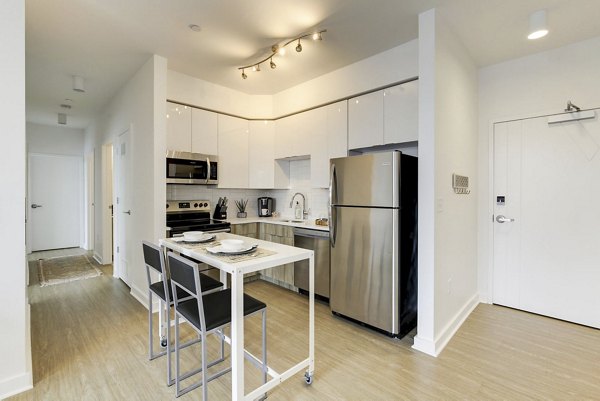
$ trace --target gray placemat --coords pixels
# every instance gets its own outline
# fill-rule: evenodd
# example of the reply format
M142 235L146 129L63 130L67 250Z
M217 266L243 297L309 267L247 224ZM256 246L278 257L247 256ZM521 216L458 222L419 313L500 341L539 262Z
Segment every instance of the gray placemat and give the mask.
M219 241L212 241L205 243L191 244L180 241L176 241L170 240L185 248L196 251L201 251L226 262L235 263L268 256L275 255L277 252L272 251L259 247L255 250L247 254L239 255L221 255L209 253L206 249L208 247L215 247L221 245Z

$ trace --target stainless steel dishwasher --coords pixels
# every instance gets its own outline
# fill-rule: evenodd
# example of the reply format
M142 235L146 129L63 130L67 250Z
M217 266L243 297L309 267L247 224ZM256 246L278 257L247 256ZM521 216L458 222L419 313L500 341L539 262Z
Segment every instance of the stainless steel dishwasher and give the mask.
M327 231L299 228L294 228L294 246L314 251L315 271L315 294L328 299L330 292L330 259L329 234ZM294 269L294 285L300 289L306 291L309 289L309 265L308 260L295 262Z

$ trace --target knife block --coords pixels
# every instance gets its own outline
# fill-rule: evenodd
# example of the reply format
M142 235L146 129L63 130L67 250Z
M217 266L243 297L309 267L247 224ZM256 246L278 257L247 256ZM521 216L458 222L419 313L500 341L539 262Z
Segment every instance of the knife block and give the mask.
M213 215L213 219L215 219L222 220L227 219L227 206L218 206L218 204L215 208L215 210Z

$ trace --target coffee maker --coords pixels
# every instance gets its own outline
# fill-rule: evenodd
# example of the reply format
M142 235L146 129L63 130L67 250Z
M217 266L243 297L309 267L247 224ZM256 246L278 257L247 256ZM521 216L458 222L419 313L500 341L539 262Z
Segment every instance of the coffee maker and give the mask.
M261 197L259 198L258 199L258 216L261 217L271 217L275 207L275 202L274 198L268 197Z

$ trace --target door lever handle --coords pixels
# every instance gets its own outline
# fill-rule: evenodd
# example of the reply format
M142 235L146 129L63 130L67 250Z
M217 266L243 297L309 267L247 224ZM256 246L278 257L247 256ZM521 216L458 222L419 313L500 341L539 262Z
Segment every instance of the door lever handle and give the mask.
M496 221L499 223L513 222L516 220L513 218L507 218L503 215L499 215L497 216L496 217Z
M122 212L125 214L131 215L131 210L129 210L127 211Z
M33 204L32 203L31 208L33 208L33 209L42 207L42 205L38 204Z

